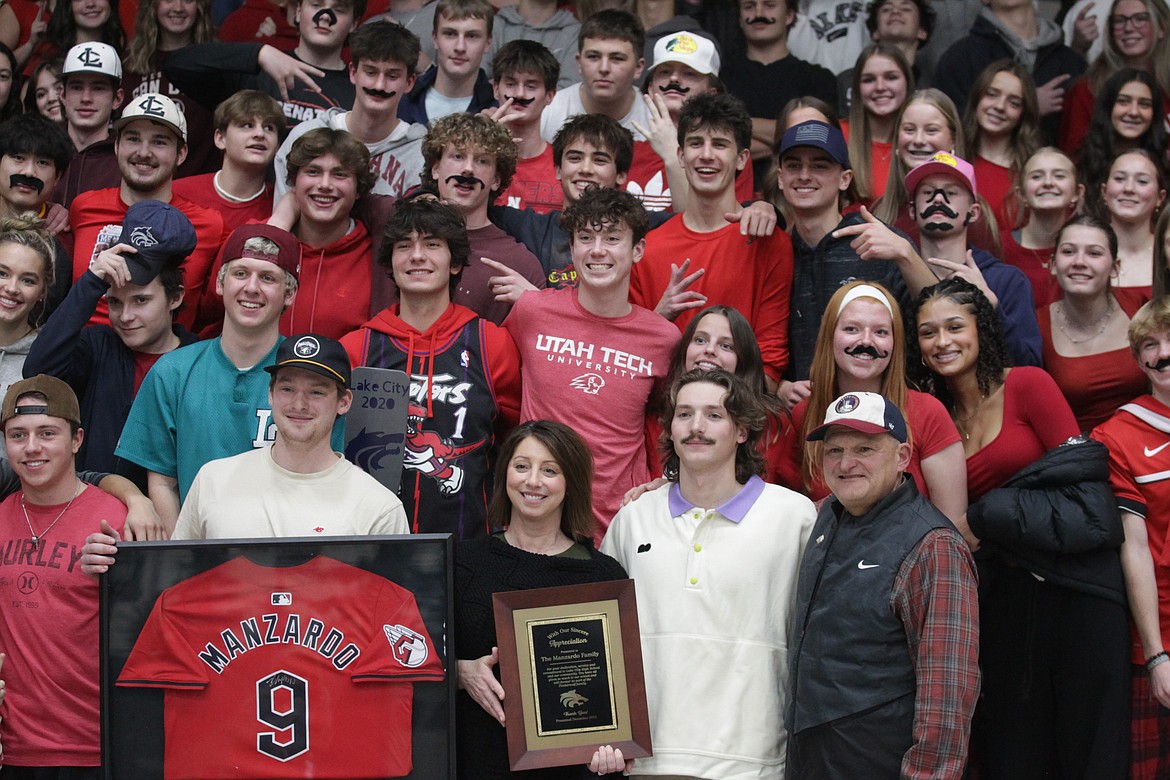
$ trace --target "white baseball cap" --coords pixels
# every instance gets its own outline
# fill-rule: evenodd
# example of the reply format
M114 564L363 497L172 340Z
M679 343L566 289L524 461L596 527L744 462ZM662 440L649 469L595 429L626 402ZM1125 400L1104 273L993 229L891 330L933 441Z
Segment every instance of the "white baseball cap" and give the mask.
M719 54L713 41L709 38L689 32L680 32L666 35L659 39L654 48L651 70L667 62L678 62L686 65L703 75L718 76L721 62Z
M116 50L110 45L98 42L94 42L75 45L70 48L65 58L61 74L65 76L76 73L95 73L108 76L121 83L123 73L121 62Z
M187 123L182 109L169 97L156 93L147 93L132 100L125 108L114 126L116 130L121 130L126 124L137 119L147 119L167 126L178 133L183 143L187 143Z

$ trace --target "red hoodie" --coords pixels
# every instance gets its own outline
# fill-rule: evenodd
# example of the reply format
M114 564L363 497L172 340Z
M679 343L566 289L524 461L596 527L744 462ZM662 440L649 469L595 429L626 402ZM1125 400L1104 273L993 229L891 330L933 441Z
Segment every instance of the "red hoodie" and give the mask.
M336 339L362 326L370 310L371 276L375 272L372 252L372 240L363 222L355 219L355 229L326 247L314 248L301 241L302 253L297 297L281 317L280 332L284 335L312 332Z
M431 327L422 333L400 319L397 303L341 339L353 366L370 366L403 370L411 377L404 474L400 493L414 532L452 532L460 539L482 536L488 532L486 517L487 488L490 483L495 437L519 421L521 389L519 353L507 332L462 306L452 303Z

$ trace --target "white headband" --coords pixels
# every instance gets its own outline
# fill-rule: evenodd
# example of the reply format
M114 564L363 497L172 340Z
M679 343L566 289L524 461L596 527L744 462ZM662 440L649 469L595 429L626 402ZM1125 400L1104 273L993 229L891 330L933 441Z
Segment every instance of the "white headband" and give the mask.
M866 297L875 299L884 306L893 318L894 314L888 299L879 289L871 285L865 284L854 286L849 290L844 297L838 309L837 315L838 319L846 305L859 298Z

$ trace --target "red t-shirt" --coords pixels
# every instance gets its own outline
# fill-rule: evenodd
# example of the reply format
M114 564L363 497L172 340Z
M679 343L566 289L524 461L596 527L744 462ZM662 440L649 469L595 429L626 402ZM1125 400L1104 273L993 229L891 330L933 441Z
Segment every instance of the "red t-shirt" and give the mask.
M153 366L165 353L149 353L134 351L132 353L134 365L133 391L136 396L146 375Z
M273 192L271 187L266 187L263 194L250 201L243 203L226 200L216 190L214 184L214 173L200 175L177 179L173 182L172 189L174 193L204 208L216 211L220 214L224 224L224 240L237 228L249 222L266 222L273 212Z
M1015 182L1010 168L1001 166L977 155L973 163L976 177L978 192L990 207L997 221L997 227L1001 231L1017 227L1020 223L1018 201L1013 192Z
M504 324L521 354L522 388L521 420L554 419L572 426L587 443L594 458L593 509L596 520L595 541L600 542L627 489L650 481L645 438L645 413L652 394L667 376L672 353L680 337L678 329L658 315L635 305L625 317L602 317L589 312L579 304L577 288L523 292Z
M1046 306L1058 297L1060 293L1055 277L1050 268L1054 247L1035 249L1026 248L1020 245L1013 232L1006 229L999 234L1003 252L1003 261L1020 269L1027 277L1032 289L1034 305L1038 309Z
M681 264L686 258L691 260L689 273L705 268L705 273L689 288L706 296L708 305L721 304L736 308L750 323L758 338L766 372L778 382L788 362L788 323L793 271L793 257L791 241L786 233L778 230L770 237L749 240L739 232L740 225L732 223L712 232L700 233L686 227L683 215L678 215L647 235L644 258L634 266L630 282L630 301L653 311L669 283L672 264ZM701 309L685 310L674 322L682 331Z
M97 582L81 572L81 551L87 535L96 531L102 518L121 531L127 510L119 501L95 487L87 487L68 508L63 504L52 506L27 505L29 521L42 539L35 550L21 506L21 494L12 494L0 506L0 544L6 552L0 562L0 652L7 653L2 676L7 685L0 730L5 763L15 766L96 766L100 765L99 629L99 595Z
M969 503L973 503L989 490L999 487L1023 468L1037 460L1047 452L1080 432L1076 418L1056 383L1044 370L1034 367L1024 366L1011 369L1005 380L1003 418L999 434L986 446L967 458Z
M123 201L118 187L84 192L75 198L70 208L70 222L74 236L73 275L74 282L87 270L91 261L102 251L118 243L121 232L121 224L129 207ZM203 208L173 192L169 203L184 213L192 223L197 236L197 247L182 264L184 293L184 306L175 314L175 321L195 331L195 319L209 274L224 236L223 220L216 211ZM89 324L109 324L108 309L103 298L98 304Z
M268 568L240 557L179 583L161 593L117 681L119 686L164 688L165 777L172 778L235 778L394 777L410 774L413 689L410 682L443 680L442 662L423 622L413 594L381 576L320 555L297 567Z
M544 151L537 156L519 160L511 184L497 197L496 204L521 209L528 208L542 214L561 209L563 204L563 189L556 175L551 144L546 144Z

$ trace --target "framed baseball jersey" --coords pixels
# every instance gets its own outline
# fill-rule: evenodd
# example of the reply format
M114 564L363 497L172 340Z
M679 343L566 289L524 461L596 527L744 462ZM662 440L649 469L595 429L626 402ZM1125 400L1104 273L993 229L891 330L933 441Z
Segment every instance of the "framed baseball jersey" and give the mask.
M451 541L447 535L120 544L117 563L102 580L103 767L107 778L186 780L209 778L453 778L453 714L455 675L448 667L451 619Z

